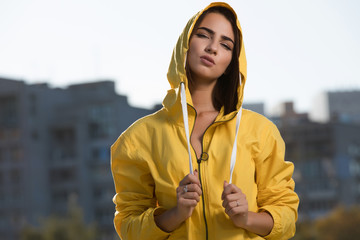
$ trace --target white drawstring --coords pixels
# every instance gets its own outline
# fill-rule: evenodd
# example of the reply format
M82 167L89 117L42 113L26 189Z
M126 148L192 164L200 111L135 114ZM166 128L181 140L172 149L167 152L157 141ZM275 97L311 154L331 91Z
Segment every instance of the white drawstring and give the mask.
M185 90L185 83L183 82L181 82L181 101L183 116L185 131L187 141L189 158L190 173L193 174L193 168L191 154L190 145L189 128L188 117L187 104Z
M241 107L237 115L236 126L236 131L235 138L232 151L230 167L230 177L229 184L233 183L232 182L232 178L233 172L235 165L236 161L237 147L237 143L238 131L241 119L242 111L242 107Z
M193 174L193 168L191 155L190 144L189 128L188 117L187 105L185 89L185 83L181 81L180 85L181 91L181 101L183 116L185 131L187 141L189 158L190 173ZM232 177L236 161L237 147L237 140L240 123L242 114L242 106L241 106L238 112L237 116L235 133L235 137L231 156L230 167L230 178L229 182L231 185L232 181ZM241 73L240 75L240 87L241 85Z
M236 126L236 130L234 142L232 152L230 166L230 177L229 184L233 183L232 182L232 178L235 165L236 161L237 147L237 140L240 123L242 114L242 105L239 110L237 115ZM240 88L241 86L241 74L239 74L240 84Z

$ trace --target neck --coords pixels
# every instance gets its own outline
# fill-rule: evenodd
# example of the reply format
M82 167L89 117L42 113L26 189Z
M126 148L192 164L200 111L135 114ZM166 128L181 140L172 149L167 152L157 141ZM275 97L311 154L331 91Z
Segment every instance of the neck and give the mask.
M216 81L213 81L209 83L204 83L194 82L194 84L191 84L190 90L193 103L195 108L198 113L204 112L217 111L214 106L213 104L212 95L214 88L216 84Z

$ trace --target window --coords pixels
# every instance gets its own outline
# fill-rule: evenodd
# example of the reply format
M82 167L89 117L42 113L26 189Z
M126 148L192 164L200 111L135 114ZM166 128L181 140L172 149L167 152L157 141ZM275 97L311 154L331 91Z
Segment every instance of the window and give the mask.
M108 163L110 160L110 151L109 147L101 147L97 148L94 148L92 151L92 159L97 162L99 162Z
M13 201L18 201L22 202L23 200L23 193L19 187L14 187L12 190L11 195L12 193L11 199L12 197Z
M55 183L70 182L74 181L76 178L76 170L73 168L64 168L60 169L50 170L50 179L51 183Z
M19 122L19 118L17 110L18 100L15 96L4 96L0 97L0 128L12 128L18 126Z
M110 136L111 132L111 126L110 122L111 112L111 107L107 105L98 105L94 106L91 106L88 111L88 113L90 121L88 125L89 138L93 139L97 139L106 138Z
M1 188L0 189L0 203L5 201L6 198L4 190ZM1 220L1 216L0 218Z
M12 183L15 184L20 184L21 180L21 171L18 169L12 169L10 172L10 178Z
M10 161L21 161L23 158L23 153L21 148L17 146L12 146L10 149Z
M94 198L98 199L99 200L103 200L107 201L107 200L112 198L113 197L115 193L114 193L113 189L100 187L98 187L93 190L93 194Z
M3 227L8 225L9 223L7 214L3 211L0 210L0 227ZM2 235L0 235L0 236L4 236Z
M36 108L37 102L37 96L35 94L31 94L29 97L30 108L29 111L31 116L35 116L37 113L37 106Z
M97 221L101 224L107 224L113 220L113 209L111 208L99 208L95 210L95 215L96 221Z
M74 129L70 127L66 127L64 128L56 128L52 130L52 148L50 152L51 156L54 161L61 161L69 159L73 160L75 158L76 154L76 133Z
M0 150L0 165L4 160L4 151L1 147ZM0 137L0 139L1 139L1 138Z
M89 137L92 139L99 139L106 138L110 136L110 129L111 131L109 124L105 122L90 122L88 125Z

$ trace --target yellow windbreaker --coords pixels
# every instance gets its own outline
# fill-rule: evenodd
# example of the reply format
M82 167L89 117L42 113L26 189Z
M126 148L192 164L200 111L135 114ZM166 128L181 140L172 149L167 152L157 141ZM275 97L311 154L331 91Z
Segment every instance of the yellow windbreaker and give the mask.
M116 194L113 199L116 206L114 222L116 230L122 240L199 239L217 240L222 239L264 239L256 234L235 227L222 206L221 197L224 179L229 181L231 153L235 137L236 114L241 108L246 77L246 61L242 35L239 60L242 83L238 90L239 99L236 111L224 115L223 108L212 125L208 127L203 136L203 159L197 160L195 151L191 149L192 162L194 169L198 169L202 186L203 195L191 217L173 232L167 233L158 228L154 221L154 216L174 207L177 205L176 189L179 183L189 172L189 159L180 99L179 87L181 82L185 82L190 134L194 125L196 114L187 85L185 69L185 61L191 31L199 15L208 8L214 6L225 6L235 13L231 7L224 3L213 3L189 20L175 47L169 68L168 77L171 88L164 100L162 109L137 121L124 132L111 147L111 168L115 184ZM294 167L292 163L284 161L285 145L275 125L264 117L254 112L243 109L237 140L237 156L232 181L247 196L249 211L268 211L274 219L274 227L266 239L288 239L294 235L299 200L294 190L294 182L292 178ZM241 34L241 27L237 20L237 25Z

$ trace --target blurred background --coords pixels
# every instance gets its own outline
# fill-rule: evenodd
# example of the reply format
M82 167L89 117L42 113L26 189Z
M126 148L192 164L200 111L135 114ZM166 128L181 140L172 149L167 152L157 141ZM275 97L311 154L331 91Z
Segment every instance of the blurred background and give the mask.
M175 1L63 0L16 0L10 1L0 0L0 239L118 239L113 226L114 205L111 200L115 192L110 169L109 147L126 128L137 119L158 110L169 86L166 75L173 47L188 19L212 1ZM245 1L227 1L237 12L242 27L248 63L248 79L245 89L245 107L265 115L277 125L286 143L286 160L294 162L296 190L300 197L298 228L295 239L356 239L360 232L357 226L360 221L360 52L359 1L294 0Z

